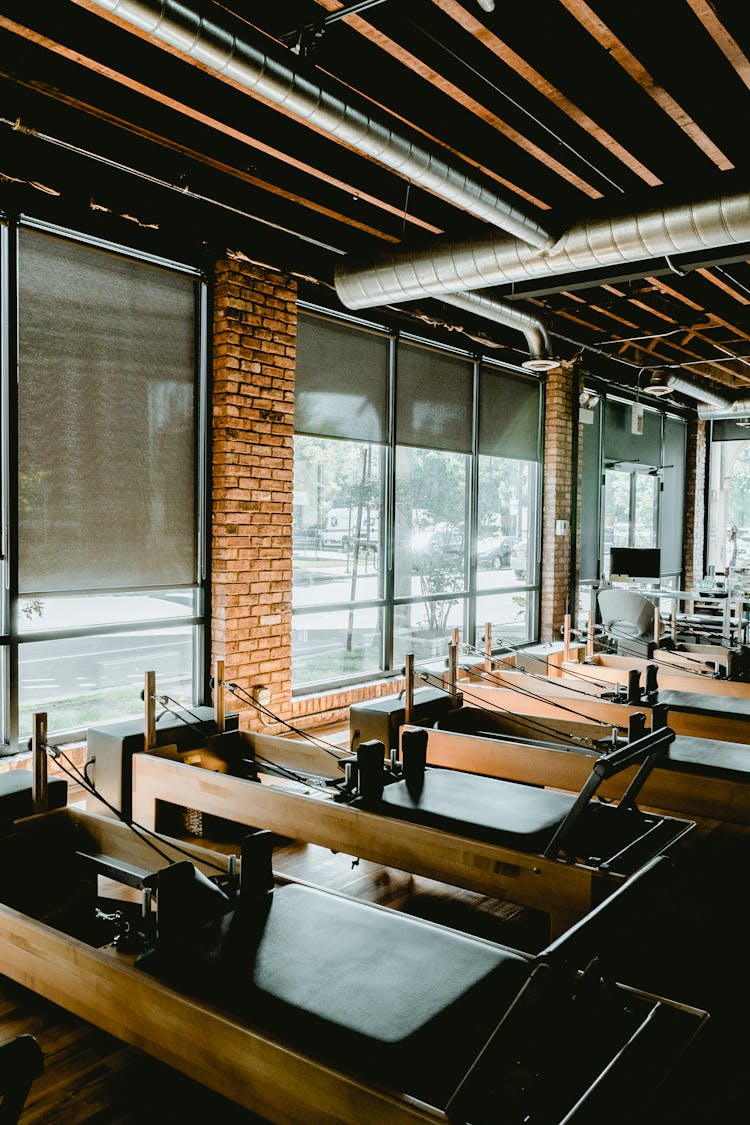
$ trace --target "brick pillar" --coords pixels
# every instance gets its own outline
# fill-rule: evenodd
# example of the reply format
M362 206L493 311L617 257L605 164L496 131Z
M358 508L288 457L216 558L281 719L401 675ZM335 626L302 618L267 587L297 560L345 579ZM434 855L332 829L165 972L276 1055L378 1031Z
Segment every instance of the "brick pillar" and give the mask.
M291 643L294 375L296 344L296 285L289 278L243 261L221 261L216 264L213 321L212 474L212 604L211 659L225 661L225 678L251 693L254 685L267 686L271 692L269 708L285 718L291 713ZM256 729L264 725L257 711L229 695L226 709L242 710L241 726Z
M572 477L573 425L573 399L576 383L573 371L565 365L547 374L545 402L545 429L542 500L542 548L540 640L559 640L564 616L567 611L570 591L570 556L571 540L570 531L562 535L556 535L556 521L561 518L570 524L573 503L578 492L578 480L574 485Z
M703 577L705 540L705 490L707 467L707 427L705 421L697 419L689 421L687 428L686 459L685 509L683 558L684 584L686 589L692 589Z

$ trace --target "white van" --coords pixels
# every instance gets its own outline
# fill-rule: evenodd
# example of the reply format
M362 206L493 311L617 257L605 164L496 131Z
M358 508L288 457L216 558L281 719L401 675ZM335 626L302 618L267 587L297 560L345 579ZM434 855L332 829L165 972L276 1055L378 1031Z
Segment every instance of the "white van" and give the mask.
M364 509L360 510L355 507L349 508L331 508L326 515L319 529L319 546L349 550L354 544L359 526L359 544L370 550L377 550L379 541L379 511Z

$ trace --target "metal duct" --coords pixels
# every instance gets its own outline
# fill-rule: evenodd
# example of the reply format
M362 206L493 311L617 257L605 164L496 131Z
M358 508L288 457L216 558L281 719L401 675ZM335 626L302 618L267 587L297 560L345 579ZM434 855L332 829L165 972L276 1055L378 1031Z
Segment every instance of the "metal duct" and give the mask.
M79 0L88 9L103 9L146 32L149 37L179 50L219 78L228 79L364 154L458 207L536 247L551 247L554 238L534 219L526 215L487 186L445 163L441 158L396 134L389 126L356 109L298 73L173 0Z
M596 220L573 226L549 251L541 251L507 238L498 236L465 242L449 243L411 253L391 253L370 264L337 263L334 283L340 300L351 309L367 308L432 296L444 298L446 294L654 258L736 244L750 240L750 193L741 194L606 220Z
M697 408L698 417L702 420L713 420L730 419L750 415L750 398L744 398L735 400L729 407L719 407L708 405L699 405Z
M669 389L694 398L713 408L722 408L726 411L731 409L733 400L731 395L725 395L696 384L677 375L667 372L666 383Z
M525 334L531 357L521 365L527 368L536 371L549 370L559 365L557 361L551 358L550 344L546 324L542 319L511 304L490 299L479 294L466 292L448 295L443 298L444 302L496 322L519 330Z
M668 388L699 400L700 405L696 408L698 416L701 420L712 420L729 419L745 415L750 415L750 398L733 396L731 392L724 394L696 384L677 375L669 373L666 379Z

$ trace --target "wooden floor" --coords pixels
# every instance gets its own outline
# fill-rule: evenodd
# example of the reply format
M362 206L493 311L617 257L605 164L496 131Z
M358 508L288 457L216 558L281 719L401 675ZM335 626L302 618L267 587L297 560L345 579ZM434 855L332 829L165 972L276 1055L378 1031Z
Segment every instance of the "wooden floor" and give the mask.
M683 853L671 892L616 941L608 952L618 980L709 1010L712 1018L695 1052L664 1096L645 1104L637 1125L737 1125L750 1119L750 1088L746 1030L750 1009L749 907L750 827L704 824ZM220 1125L250 1125L259 1119L5 979L0 978L0 1011L3 1039L26 1031L36 1035L45 1055L45 1073L34 1083L20 1125L174 1125L200 1121ZM275 870L535 953L546 943L544 918L518 907L316 847L289 843L278 846L274 855Z

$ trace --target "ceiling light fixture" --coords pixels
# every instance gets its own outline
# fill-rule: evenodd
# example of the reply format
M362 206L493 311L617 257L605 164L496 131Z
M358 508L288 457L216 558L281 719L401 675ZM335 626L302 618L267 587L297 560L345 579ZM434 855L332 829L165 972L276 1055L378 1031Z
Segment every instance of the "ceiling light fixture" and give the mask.
M537 372L546 372L554 369L560 366L560 361L553 358L539 357L537 358L531 358L522 362L521 366L527 370Z
M668 382L668 378L666 372L660 368L651 373L649 381L642 390L650 395L663 396L670 394L672 389Z

